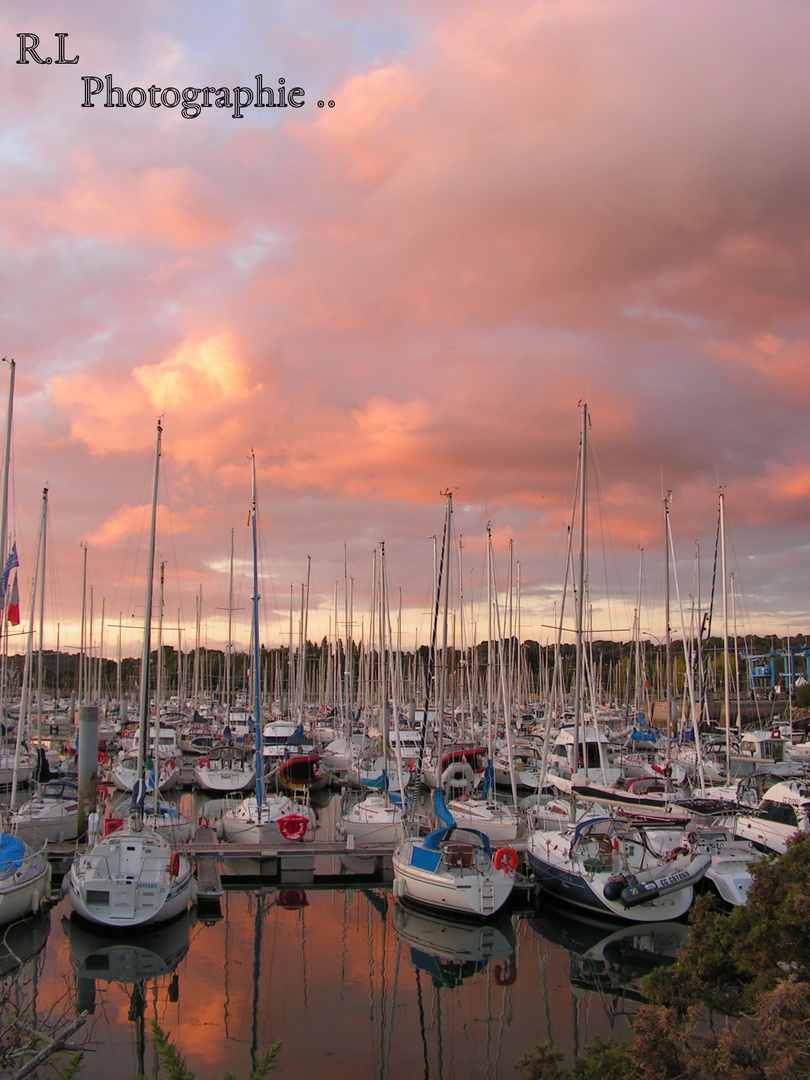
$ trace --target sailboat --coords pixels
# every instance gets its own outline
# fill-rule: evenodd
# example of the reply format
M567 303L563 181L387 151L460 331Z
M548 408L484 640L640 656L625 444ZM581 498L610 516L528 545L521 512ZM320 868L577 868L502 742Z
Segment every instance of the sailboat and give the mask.
M527 855L530 868L546 892L577 907L632 921L662 921L680 918L691 907L694 886L701 880L711 861L710 855L692 850L684 854L675 849L662 856L656 852L640 826L629 826L610 815L593 812L575 822L572 802L569 825L565 830L544 828L532 830L527 839ZM568 746L574 753L571 769L577 766L583 733L587 730L583 720L584 655L583 650L584 595L586 586L586 483L588 408L583 405L578 476L579 482L580 569L577 602L577 640L574 696L575 724ZM588 759L583 752L584 775L578 772L564 784L570 793L576 781L580 797L592 781ZM603 752L595 725L597 759Z
M222 833L228 841L271 846L286 841L292 842L304 840L309 835L311 840L316 823L315 813L310 805L295 802L285 794L265 795L262 773L262 749L259 612L257 511L255 455L252 455L252 511L253 569L253 648L254 742L256 758L256 776L254 793L236 802L228 800L221 818Z
M129 821L107 821L104 834L85 851L76 855L68 877L68 894L73 911L89 921L109 927L130 928L168 921L186 910L195 887L190 861L173 847L166 835L145 825L143 808L146 795L146 748L149 723L151 622L159 464L162 428L158 420L153 482L151 528L146 591L144 641L141 670L140 703L139 779L132 796Z
M410 792L404 825L405 835L393 850L394 896L463 917L485 918L495 915L509 899L513 889L518 862L517 854L513 848L505 847L493 852L488 835L475 829L459 827L447 810L442 788L434 790L434 808L443 825L421 838L416 831L415 814L422 772L430 698L435 682L437 629L442 586L442 573L452 518L452 495L448 491L441 557L439 566L420 748Z
M494 844L507 844L516 840L522 822L514 807L496 797L493 743L495 720L493 704L492 681L493 675L492 622L493 600L497 619L497 633L501 654L503 642L499 610L494 586L494 566L491 527L487 524L487 553L490 631L487 663L488 707L488 746L486 757L482 754L483 788L468 790L464 788L465 780L475 780L476 748L455 755L442 771L442 780L447 799L447 807L457 824L474 828L484 832ZM513 767L508 704L506 699L504 673L504 656L500 657L500 680L505 721L507 760L510 764L509 779L513 800L517 802L516 775ZM453 790L453 784L462 784L462 790Z
M0 925L11 923L30 914L36 914L43 900L50 898L51 868L42 851L36 851L17 837L2 831L0 835Z

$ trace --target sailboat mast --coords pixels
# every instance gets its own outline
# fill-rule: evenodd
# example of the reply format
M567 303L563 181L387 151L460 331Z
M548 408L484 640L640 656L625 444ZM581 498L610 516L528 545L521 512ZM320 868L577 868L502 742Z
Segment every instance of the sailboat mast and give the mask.
M21 748L28 722L29 689L32 654L33 629L35 613L38 575L43 552L45 525L47 509L48 488L43 489L41 519L37 547L34 575L31 594L30 613L27 625L27 640L24 665L19 716L18 720L10 805L14 807L16 799Z
M434 563L435 600L431 634L431 638L420 741L416 766L409 785L406 818L410 826L413 826L423 771L428 715L435 676L438 624L441 599L442 577L446 545L449 539L452 516L452 493L448 491L446 495L446 513L440 560L437 567Z
M582 425L580 455L580 488L579 495L580 527L579 578L579 592L577 598L576 643L575 695L574 702L575 724L575 734L574 738L575 756L572 768L575 773L580 734L584 735L584 722L582 713L583 691L583 638L585 582L586 536L586 505L587 493L586 480L588 411L587 402L582 405Z
M263 799L262 778L261 698L259 616L258 565L256 478L255 454L251 454L252 468L252 514L253 574L253 643L254 657L253 670L254 692L254 735L256 759L256 784L255 789L258 815L260 820Z
M231 533L229 573L228 614L228 630L226 650L226 726L230 725L230 715L232 692L232 654L233 650L232 641L233 584L234 546L234 532L232 528Z
M153 584L156 538L156 520L159 468L162 428L158 417L154 463L152 501L145 599L143 650L142 654L140 680L138 774L143 779L144 773L145 752L148 735L150 688L151 621L152 615Z
M41 555L40 600L38 646L37 697L37 747L41 746L42 712L43 682L43 657L45 582L46 554L47 526L47 498L48 488L43 490L43 512L42 516ZM29 630L33 634L33 625Z
M724 669L724 692L726 760L727 775L731 776L731 749L730 680L729 629L727 587L726 553L725 534L724 507L724 491L719 493L719 511L723 615Z
M10 371L10 376L6 424L3 475L2 504L0 511L0 568L5 566L7 550L6 551L8 504L8 494L10 463L10 447L12 427L13 406L16 363L13 359L9 361Z
M667 731L667 760L670 759L673 732L672 701L672 648L670 614L671 599L670 594L670 531L669 508L673 492L668 491L664 499L665 535L665 667L666 689Z

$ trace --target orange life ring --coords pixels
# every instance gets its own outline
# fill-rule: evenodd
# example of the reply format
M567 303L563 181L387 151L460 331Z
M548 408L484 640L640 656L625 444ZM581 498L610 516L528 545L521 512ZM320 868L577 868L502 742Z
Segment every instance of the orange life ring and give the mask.
M168 759L167 764L168 768L175 769L176 767L176 763L175 759Z
M178 876L180 868L180 853L175 851L171 856L169 866L169 873L172 878L176 878Z
M96 790L96 795L97 803L103 803L110 795L110 789L103 784L98 784Z
M498 848L495 854L493 862L496 870L502 870L506 864L506 868L512 871L516 871L518 866L518 855L514 848L508 847Z
M210 767L210 759L206 758L199 758L197 765L198 768L206 768Z
M517 976L517 966L513 963L505 963L503 964L495 964L493 968L493 980L495 984L499 986L508 986L515 983Z
M309 825L309 819L302 815L291 813L277 819L277 824L282 836L288 840L302 840L306 835Z

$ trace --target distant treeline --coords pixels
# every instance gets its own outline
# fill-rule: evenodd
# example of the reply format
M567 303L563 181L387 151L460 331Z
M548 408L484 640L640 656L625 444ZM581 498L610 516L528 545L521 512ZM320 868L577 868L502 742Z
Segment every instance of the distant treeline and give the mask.
M124 657L119 664L114 660L46 650L33 658L30 677L34 691L40 685L44 695L65 697L82 692L86 699L136 693L140 677L140 658ZM600 639L587 644L593 679L600 689L616 695L635 682L640 657L643 678L654 690L665 664L664 642L647 640L640 644ZM160 658L153 650L151 668L153 686L159 673L164 696L188 697L196 687L199 694L222 695L228 682L225 650L205 649L180 653L171 645L163 645ZM529 639L520 644L515 638L493 643L494 664L505 664L522 694L538 695L546 691L558 654L563 685L570 686L575 666L575 644L548 645ZM304 683L308 697L331 698L339 682L345 679L345 642L306 642ZM261 647L263 689L271 694L289 693L296 683L301 664L297 649ZM489 643L485 641L462 653L460 649L448 649L448 673L457 680L464 674L478 684L485 676L488 663ZM423 645L415 651L403 651L396 666L413 691L424 684L429 658L429 646ZM365 679L373 678L379 662L377 651L364 649L360 642L349 642L352 686L359 687ZM787 649L786 639L748 636L729 642L732 672L736 656L745 653L765 655ZM700 654L707 681L722 684L724 649L722 637L713 637L701 643ZM250 653L232 651L230 684L234 694L247 687L250 674ZM6 686L12 693L22 685L24 656L12 655L6 658ZM672 669L676 687L682 684L685 672L683 642L672 640ZM802 634L790 636L790 647L804 649L808 640ZM745 692L746 665L741 662L742 687Z

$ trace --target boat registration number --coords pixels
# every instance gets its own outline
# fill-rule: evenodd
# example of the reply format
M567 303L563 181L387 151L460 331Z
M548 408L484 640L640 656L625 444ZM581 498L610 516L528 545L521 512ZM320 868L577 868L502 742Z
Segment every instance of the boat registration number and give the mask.
M658 889L672 884L676 884L688 880L690 876L689 872L684 870L663 878L658 881Z

